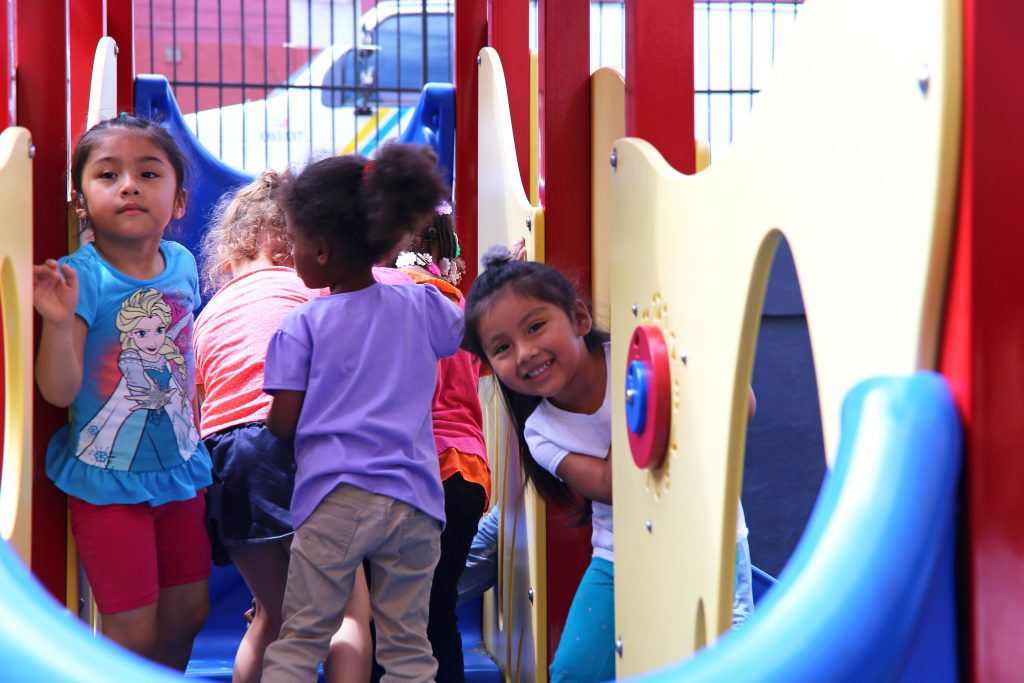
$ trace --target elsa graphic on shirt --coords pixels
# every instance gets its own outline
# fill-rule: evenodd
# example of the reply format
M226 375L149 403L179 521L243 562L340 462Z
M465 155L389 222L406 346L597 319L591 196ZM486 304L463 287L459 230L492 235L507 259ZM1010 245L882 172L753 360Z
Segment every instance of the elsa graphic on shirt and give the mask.
M172 328L172 309L159 290L148 288L134 291L122 304L116 318L121 348L117 361L122 377L99 411L79 432L76 457L87 464L112 470L151 471L168 470L188 460L196 449L198 437L189 396L185 359L175 339L193 318L191 312L185 313Z

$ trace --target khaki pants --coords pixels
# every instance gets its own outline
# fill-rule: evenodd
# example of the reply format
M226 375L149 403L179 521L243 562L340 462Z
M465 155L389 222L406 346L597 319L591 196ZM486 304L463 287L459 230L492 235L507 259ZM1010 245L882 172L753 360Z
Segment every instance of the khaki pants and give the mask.
M312 682L317 680L317 665L326 658L331 637L340 626L358 566L366 556L371 566L371 605L377 633L377 659L387 672L381 683L434 681L437 667L426 633L432 575L439 556L440 526L436 520L404 502L343 484L328 494L306 521L295 531L283 608L284 623L279 638L266 652L262 681L267 683Z

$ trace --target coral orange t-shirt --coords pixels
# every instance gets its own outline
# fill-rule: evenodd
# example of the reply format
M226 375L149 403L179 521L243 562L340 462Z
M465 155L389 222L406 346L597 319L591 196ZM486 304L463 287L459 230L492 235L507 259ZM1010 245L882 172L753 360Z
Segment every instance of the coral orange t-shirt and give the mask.
M278 266L258 269L231 279L212 297L195 322L193 341L196 355L196 382L205 388L201 412L200 433L203 438L236 425L265 420L269 411L271 396L263 392L264 362L270 338L286 315L297 306L321 294L320 290L307 289L292 268Z

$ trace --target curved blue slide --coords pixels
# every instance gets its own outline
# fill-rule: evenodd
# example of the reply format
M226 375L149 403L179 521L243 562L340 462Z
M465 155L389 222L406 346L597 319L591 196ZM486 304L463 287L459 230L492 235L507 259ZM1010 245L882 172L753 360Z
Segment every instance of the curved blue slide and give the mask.
M954 525L962 445L959 417L945 379L933 373L922 372L910 377L866 380L847 396L842 417L842 436L834 470L829 476L803 539L776 588L767 595L752 620L695 657L635 679L647 683L724 681L765 682L957 681L958 673L954 579ZM5 543L0 543L0 656L4 681L62 681L67 683L181 680L172 674L92 636L80 622L53 601Z
M844 402L841 439L833 472L829 475L801 541L778 583L743 628L722 638L713 648L690 659L636 679L645 683L734 681L787 683L802 681L849 683L895 681L939 683L959 680L954 576L956 497L962 454L962 429L954 401L943 376L922 371L908 378L871 379L853 388Z

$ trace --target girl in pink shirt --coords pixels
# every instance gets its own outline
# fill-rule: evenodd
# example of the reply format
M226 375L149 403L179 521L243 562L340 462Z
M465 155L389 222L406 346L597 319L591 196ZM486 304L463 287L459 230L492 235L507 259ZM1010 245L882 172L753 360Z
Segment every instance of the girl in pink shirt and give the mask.
M284 213L276 200L281 177L270 170L223 201L202 244L203 282L206 293L215 292L195 323L194 338L197 382L202 400L200 434L211 454L215 481L208 498L207 519L217 565L234 563L252 591L256 602L253 620L240 643L233 674L234 683L260 680L265 648L278 637L293 532L289 512L296 468L292 441L275 438L265 426L271 400L262 390L268 341L288 312L322 293L305 287L293 269ZM342 626L333 640L329 681L367 681L370 667L369 600L364 580L358 580Z
M480 519L487 508L491 489L491 480L483 434L483 420L478 394L480 363L471 353L461 349L454 355L440 360L432 410L433 429L444 493L446 525L441 535L440 556L431 587L427 634L438 663L437 683L465 683L462 640L457 620L458 587ZM395 265L405 271L416 283L433 285L461 308L465 306L462 294L457 288L465 269L449 203L445 201L437 206L430 222L396 258Z

